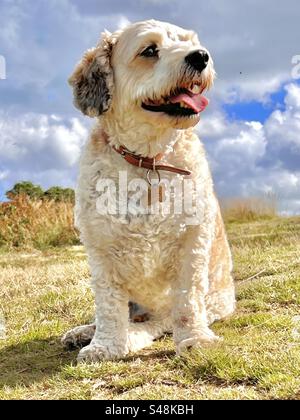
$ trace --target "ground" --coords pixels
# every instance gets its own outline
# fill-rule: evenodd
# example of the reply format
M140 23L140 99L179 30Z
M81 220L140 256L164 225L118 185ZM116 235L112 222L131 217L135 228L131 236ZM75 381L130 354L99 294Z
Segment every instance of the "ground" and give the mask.
M2 310L6 320L7 338L0 340L0 399L252 399L300 399L300 218L275 219L243 223L231 223L227 226L235 261L235 277L237 285L238 307L236 314L229 320L215 324L212 329L224 337L224 342L213 348L194 351L181 358L175 357L174 346L170 337L166 337L154 344L151 348L117 362L105 362L92 366L76 364L77 352L67 352L61 347L60 338L64 332L73 327L88 322L93 316L93 299L89 287L89 271L83 247L58 248L24 253L3 251L0 255L0 318Z

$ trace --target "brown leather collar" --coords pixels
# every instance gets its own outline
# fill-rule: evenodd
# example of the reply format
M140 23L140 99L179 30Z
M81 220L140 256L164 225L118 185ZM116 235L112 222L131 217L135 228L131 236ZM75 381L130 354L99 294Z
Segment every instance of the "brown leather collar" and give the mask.
M135 154L127 149L126 147L122 146L118 147L112 146L113 150L114 150L119 154L130 164L137 167L147 169L151 171L165 171L187 176L191 175L191 171L171 166L156 164L163 158L163 154L158 154L155 158L143 157L140 155ZM108 137L105 132L104 138L105 138L107 144L109 144Z

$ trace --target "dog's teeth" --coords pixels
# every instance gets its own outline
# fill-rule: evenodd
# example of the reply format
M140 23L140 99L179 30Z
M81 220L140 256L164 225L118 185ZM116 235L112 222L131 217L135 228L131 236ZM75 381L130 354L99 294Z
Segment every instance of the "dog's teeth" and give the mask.
M200 86L195 84L195 85L192 86L191 92L194 94L199 94L201 93L201 89Z
M182 101L179 103L179 104L181 108L189 109L189 106Z

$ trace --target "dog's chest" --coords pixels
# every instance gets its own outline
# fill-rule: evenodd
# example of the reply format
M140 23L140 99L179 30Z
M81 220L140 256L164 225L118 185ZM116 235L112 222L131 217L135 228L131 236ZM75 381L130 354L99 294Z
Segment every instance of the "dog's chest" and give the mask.
M185 199L185 177L164 172L158 173L132 167L125 162L117 167L110 161L108 166L105 161L97 160L90 165L82 167L79 186L77 193L78 202L77 207L82 219L95 219L102 230L106 226L111 227L107 232L107 236L118 237L120 232L129 236L140 235L153 237L172 232L173 236L181 235L188 218Z
M186 187L185 183L185 177L172 173L162 172L161 177L165 183L162 190L155 187L156 173L151 173L150 182L154 185L154 193L152 198L149 183L147 179L147 170L134 167L126 162L117 154L109 149L95 157L95 151L90 144L82 157L77 193L76 222L82 234L84 242L89 242L94 246L100 247L104 250L112 249L109 254L123 257L131 253L139 260L140 265L146 269L156 261L158 266L165 265L176 252L176 248L189 225L195 223L190 213L190 202L186 198L192 197L194 193L182 194ZM169 157L167 162L171 165L190 169L195 180L200 173L207 177L206 160L201 158L200 141L184 144L180 152ZM189 156L195 157L192 161Z
M185 220L183 214L175 214L171 207L166 210L159 199L154 203L154 208L150 209L147 201L148 195L148 184L145 179L136 177L136 172L130 173L130 167L128 172L121 177L115 172L106 173L100 165L94 165L93 171L88 178L81 173L79 189L77 193L76 218L78 226L82 234L84 243L96 245L104 255L109 255L110 259L118 271L127 278L154 279L160 278L162 282L166 272L171 273L174 262L174 257L177 253L180 239L186 230ZM142 191L141 179L144 186L144 192Z

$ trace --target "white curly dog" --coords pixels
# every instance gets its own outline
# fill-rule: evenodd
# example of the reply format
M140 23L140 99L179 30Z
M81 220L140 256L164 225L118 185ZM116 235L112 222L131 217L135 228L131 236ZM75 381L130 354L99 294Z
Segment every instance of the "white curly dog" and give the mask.
M96 324L74 328L62 338L66 346L83 347L78 356L79 361L96 362L100 360L122 358L129 353L142 349L167 332L172 332L178 354L191 347L208 345L219 340L210 328L211 323L231 315L235 308L235 295L232 275L232 260L220 211L203 146L193 130L209 102L201 93L213 84L215 74L211 55L201 44L195 33L167 23L151 20L133 24L112 34L105 32L97 46L86 52L70 79L74 94L75 105L86 115L96 118L96 123L82 156L76 203L76 222L88 254L96 303ZM176 199L176 191L167 195L167 188L157 184L156 177L163 175L165 183L191 180L201 193L201 216L198 223L188 223L187 213L163 210L167 196ZM132 190L126 198L120 192L126 174L126 183L141 179L149 188L147 202L142 194L132 205ZM130 321L128 305L129 300L147 308L148 320L142 323ZM120 210L104 212L99 204L104 202L103 195L110 210ZM101 182L110 182L104 192ZM155 203L156 213L141 211L152 209Z

